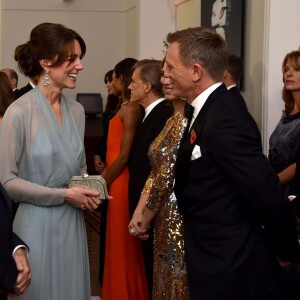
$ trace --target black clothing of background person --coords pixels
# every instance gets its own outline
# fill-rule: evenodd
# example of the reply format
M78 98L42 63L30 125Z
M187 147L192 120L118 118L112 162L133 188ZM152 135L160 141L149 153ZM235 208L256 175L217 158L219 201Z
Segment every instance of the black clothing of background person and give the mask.
M27 85L15 91L15 99L18 99L19 98L28 92L32 89L33 89L33 88L29 82Z
M103 133L99 140L99 142L97 146L95 151L95 155L97 155L101 157L102 162L106 163L106 157L107 139L109 124L109 122L114 116L118 110L120 105L120 101L118 97L110 93L107 97L107 103L114 101L115 105L116 106L109 109L106 108L104 112L102 117Z
M173 109L169 106L167 101L163 100L153 108L149 114L138 127L132 144L128 162L129 178L129 185L128 189L129 197L129 206L130 218L131 218L139 201L142 190L151 170L151 167L148 158L148 149L150 145L163 128L167 119L172 115ZM148 285L150 295L151 295L153 264L153 235L150 230L148 240L142 242L143 253L145 262Z
M247 107L246 102L242 95L241 95L240 91L237 86L235 86L229 89L228 90L229 94L238 99L244 107L248 110ZM256 131L256 135L259 136L261 141L261 135L258 127L255 121L251 115L249 113L249 118L252 119L251 124L254 130Z
M95 155L100 156L103 163L106 163L106 157L107 141L109 125L109 121L114 117L120 106L120 102L119 98L113 94L108 94L107 99L107 104L104 112L102 118L103 133L99 140L99 142L95 151ZM100 225L100 257L99 276L99 280L102 284L103 280L104 265L105 255L105 248L106 232L107 212L108 204L105 200L99 208L101 216Z

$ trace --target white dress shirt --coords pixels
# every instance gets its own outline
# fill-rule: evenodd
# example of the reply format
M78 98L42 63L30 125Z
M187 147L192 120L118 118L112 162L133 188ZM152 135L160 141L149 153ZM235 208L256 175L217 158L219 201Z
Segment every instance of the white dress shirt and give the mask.
M191 129L193 123L201 109L205 103L207 99L213 91L219 87L222 83L223 82L218 82L214 84L213 84L199 95L197 97L191 104L194 108L193 115L190 125L190 128L188 129Z

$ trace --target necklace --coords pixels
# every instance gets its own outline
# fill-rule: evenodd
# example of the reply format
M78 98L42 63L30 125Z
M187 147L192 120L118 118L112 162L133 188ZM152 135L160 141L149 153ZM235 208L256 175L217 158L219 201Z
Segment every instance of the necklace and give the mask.
M297 112L293 114L288 115L290 114L284 114L282 118L283 125L284 124L285 124L290 122L294 120L299 118L300 116L300 112Z
M124 102L120 105L122 106L126 105L129 101L130 103L130 100L128 100Z

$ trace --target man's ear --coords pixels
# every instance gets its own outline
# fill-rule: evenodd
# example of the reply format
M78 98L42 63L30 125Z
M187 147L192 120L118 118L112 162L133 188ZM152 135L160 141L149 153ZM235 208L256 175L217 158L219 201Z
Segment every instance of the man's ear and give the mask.
M17 84L17 80L16 79L12 79L11 81L12 85L16 86L15 85Z
M223 79L226 79L228 75L228 71L226 69L223 74Z
M146 88L145 89L145 93L149 93L150 92L152 88L152 84L150 82L146 82L145 84Z
M193 73L192 78L194 82L198 81L202 78L203 74L203 67L199 64L194 64L193 67Z

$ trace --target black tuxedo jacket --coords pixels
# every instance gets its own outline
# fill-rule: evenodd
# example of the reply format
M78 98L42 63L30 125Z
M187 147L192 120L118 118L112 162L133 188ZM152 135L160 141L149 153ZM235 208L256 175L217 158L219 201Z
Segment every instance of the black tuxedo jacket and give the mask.
M247 107L245 100L241 94L240 95L240 91L237 86L235 86L228 90L228 91L230 95L236 98L237 98L237 100L241 102L240 105L244 106L245 109L248 110ZM251 121L250 123L255 131L256 131L256 135L260 137L260 141L261 139L261 137L259 129L255 121L251 115L249 115L249 118L252 119L252 123Z
M228 90L229 94L240 99L240 100L243 104L247 108L246 102L245 101L242 95L241 95L239 90L237 86L235 86L233 87Z
M130 156L128 164L129 172L129 203L130 215L132 216L139 200L142 190L147 179L150 173L151 167L148 158L148 149L150 145L163 128L165 124L167 119L171 116L173 111L168 104L169 103L165 100L155 106L146 118L143 123L141 123L136 132L131 148Z
M255 300L280 299L278 274L279 268L275 256L293 260L299 260L299 250L295 229L295 223L288 200L284 197L282 189L277 177L267 159L263 154L259 135L245 106L238 98L230 95L225 86L221 85L209 97L195 120L190 132L185 135L177 157L175 191L180 211L184 218L184 233L188 276L190 292L190 299L221 300ZM190 160L195 145L200 146L201 156L194 160Z
M1 183L0 184L0 289L8 291L14 287L18 274L15 262L12 256L13 251L16 246L25 244L17 235L13 233L12 228L12 212L11 201Z
M15 94L15 99L18 99L19 98L26 93L32 89L34 88L30 85L30 83L27 84L27 85L17 90Z

